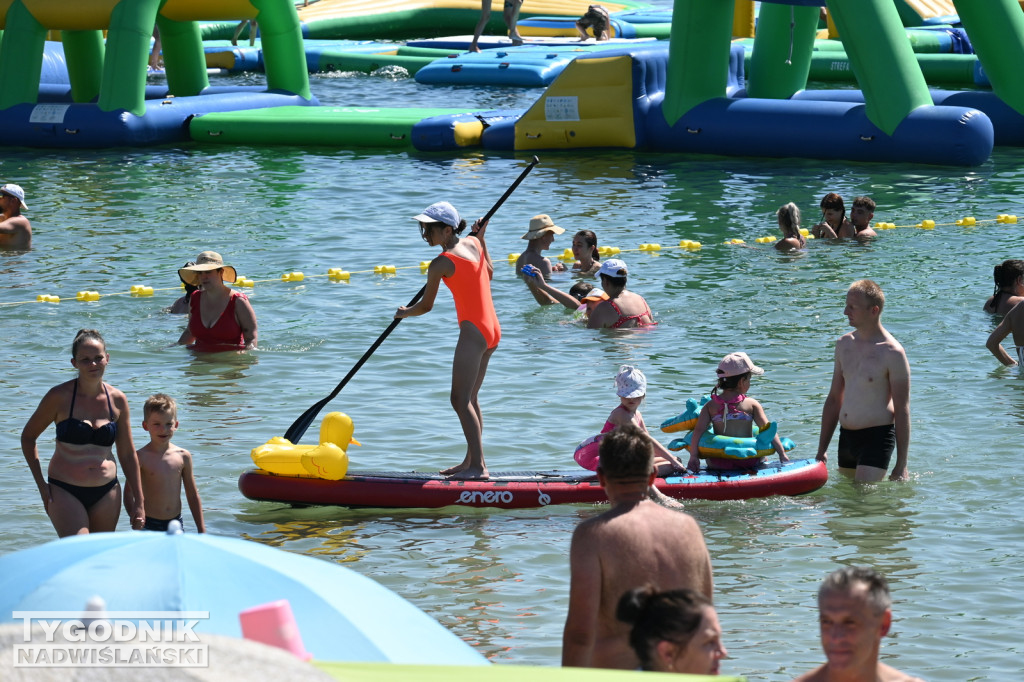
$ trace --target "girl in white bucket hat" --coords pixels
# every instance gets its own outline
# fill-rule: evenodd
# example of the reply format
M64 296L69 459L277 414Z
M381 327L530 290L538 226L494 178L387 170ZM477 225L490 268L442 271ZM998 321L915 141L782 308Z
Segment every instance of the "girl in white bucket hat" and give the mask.
M595 471L598 463L598 453L600 442L604 435L618 427L630 424L637 425L646 435L648 432L639 408L645 397L647 388L647 380L642 371L632 365L622 365L615 379L616 393L621 403L613 409L600 433L586 440L577 447L574 457L582 467ZM654 452L654 463L659 477L663 477L675 471L682 471L686 468L663 444L649 436Z

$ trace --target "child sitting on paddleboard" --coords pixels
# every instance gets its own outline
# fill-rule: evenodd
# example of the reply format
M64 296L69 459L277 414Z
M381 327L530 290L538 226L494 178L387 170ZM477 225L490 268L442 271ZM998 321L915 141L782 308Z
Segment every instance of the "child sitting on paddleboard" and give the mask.
M689 460L686 468L696 473L700 467L699 442L710 424L715 434L741 438L752 438L754 423L762 430L769 422L760 403L746 395L750 388L751 375L762 375L765 371L753 363L745 352L735 352L724 357L717 369L718 381L711 395L711 399L701 410L691 438ZM765 458L734 459L707 457L707 464L710 469L756 468ZM789 462L780 438L776 435L771 442L782 462Z
M599 456L599 448L602 436L620 426L632 424L640 428L650 439L654 447L656 472L659 477L664 477L675 471L684 471L684 466L666 447L649 435L643 419L638 409L646 394L646 377L639 369L628 365L622 365L615 379L616 391L621 403L611 412L600 434L587 439L577 447L574 457L581 466L592 471L597 469Z

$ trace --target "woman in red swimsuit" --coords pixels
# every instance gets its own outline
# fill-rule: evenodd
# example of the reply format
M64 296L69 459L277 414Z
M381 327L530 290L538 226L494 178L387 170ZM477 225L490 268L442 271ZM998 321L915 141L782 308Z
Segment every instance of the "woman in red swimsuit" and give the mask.
M656 325L648 304L642 296L626 290L627 274L626 264L621 259L610 259L603 262L598 272L602 288L609 298L596 306L591 313L588 322L588 328L596 329L605 328L625 328L648 327Z
M116 448L125 478L124 504L130 515L132 529L142 530L145 520L139 465L132 438L128 404L125 393L102 381L109 357L102 337L97 330L82 329L73 340L71 363L77 370L76 378L51 388L43 398L23 429L21 437L22 450L44 503L44 507L59 537L96 532L113 532L121 512L122 494L117 475L117 467L112 448ZM56 425L55 451L50 459L45 480L42 473L37 441L52 422Z
M194 350L206 352L255 349L257 342L257 323L254 311L246 296L227 287L224 282L234 282L238 276L233 266L225 265L220 254L212 251L203 251L196 259L195 264L179 269L179 277L187 284L199 286L199 290L193 292L189 300L189 322L177 342Z
M460 331L453 362L451 401L460 421L467 443L467 452L463 463L440 472L455 479L486 479L488 475L482 445L482 417L478 394L486 373L489 360L500 340L500 328L491 296L490 282L493 275L493 267L484 239L487 223L475 222L470 235L460 239L459 235L467 224L449 202L437 202L413 218L419 222L422 237L429 245L441 247L442 253L431 262L427 271L427 281L422 299L412 307L399 307L394 317L400 319L425 314L432 309L441 281L451 290L455 304Z

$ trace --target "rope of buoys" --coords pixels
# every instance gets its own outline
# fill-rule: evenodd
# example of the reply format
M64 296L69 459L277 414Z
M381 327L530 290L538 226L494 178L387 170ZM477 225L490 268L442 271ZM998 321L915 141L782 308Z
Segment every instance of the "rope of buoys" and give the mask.
M371 274L383 276L396 275L398 271L418 268L421 274L427 271L430 261L421 261L418 265L398 266L390 264L375 265L372 269L349 271L339 268L329 268L326 273L307 275L300 271L286 272L276 279L252 279L239 275L234 283L236 287L252 288L258 283L287 282L303 282L307 278L326 278L333 282L348 282L352 275ZM974 227L988 223L999 224L1018 224L1018 216L1010 214L999 214L995 219L980 219L970 216L962 218L950 223L937 223L933 220L927 219L915 224L901 225L885 222L877 222L873 224L875 230L895 229L899 227L911 227L928 230L944 226ZM83 302L95 302L105 297L116 296L130 296L134 298L151 297L157 292L180 290L184 286L156 288L142 284L131 285L128 291L106 293L90 290L77 291L72 300ZM638 252L654 253L662 250L677 249L692 251L700 250L704 246L698 241L683 239L676 246L653 243L643 243L633 250L612 246L599 246L598 250L600 257L605 258L623 253ZM48 294L38 294L34 300L0 302L0 307L13 306L39 302L56 304L64 300L60 295ZM576 260L571 249L567 248L555 258L563 262ZM756 238L755 243L774 243L779 237L769 235ZM724 240L724 245L744 245L745 241L738 238ZM509 253L508 264L516 264L520 253ZM800 231L805 238L813 239L808 230L802 227Z

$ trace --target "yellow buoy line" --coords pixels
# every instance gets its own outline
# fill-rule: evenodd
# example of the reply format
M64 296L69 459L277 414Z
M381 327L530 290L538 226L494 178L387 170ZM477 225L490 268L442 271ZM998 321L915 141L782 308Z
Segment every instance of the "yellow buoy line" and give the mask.
M326 273L307 275L300 271L284 273L279 278L253 279L239 275L234 283L236 287L254 287L257 283L284 282L301 282L308 278L326 278L333 282L348 282L353 274L395 275L400 270L416 268L425 274L431 261L422 261L416 266L398 266L387 264L375 265L372 269L349 271L339 268L329 268ZM949 223L937 223L933 220L927 219L915 224L901 225L885 222L873 223L874 230L886 230L907 227L929 230L944 226L974 227L988 223L999 224L1018 224L1018 216L1009 214L999 214L995 219L978 219L968 216ZM110 296L152 297L155 292L181 290L185 286L157 288L139 284L131 286L129 290L102 294L97 291L87 290L77 291L72 300L83 302L94 302ZM612 246L599 246L598 251L601 258L632 252L657 252L662 250L677 249L696 251L704 248L701 242L685 239L674 245L662 245L658 243L644 243L633 249L624 249ZM60 303L63 299L60 295L40 294L33 300L0 303L0 307L20 305L37 302L50 303ZM576 260L571 249L567 248L555 258L562 262L572 262ZM756 238L755 243L774 243L779 237L769 235ZM746 241L736 238L724 240L724 245L743 245ZM509 253L507 259L509 264L515 265L520 253ZM808 229L801 228L800 232L805 238L813 239Z

